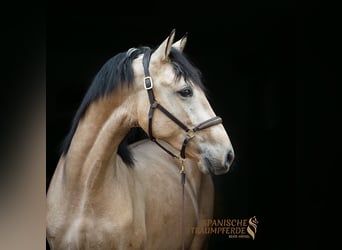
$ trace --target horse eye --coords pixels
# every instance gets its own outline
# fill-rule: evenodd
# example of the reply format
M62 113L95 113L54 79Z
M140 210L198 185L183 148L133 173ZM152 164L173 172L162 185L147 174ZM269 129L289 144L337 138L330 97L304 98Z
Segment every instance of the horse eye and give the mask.
M191 88L185 88L179 91L177 92L183 97L190 97L194 94L193 93Z

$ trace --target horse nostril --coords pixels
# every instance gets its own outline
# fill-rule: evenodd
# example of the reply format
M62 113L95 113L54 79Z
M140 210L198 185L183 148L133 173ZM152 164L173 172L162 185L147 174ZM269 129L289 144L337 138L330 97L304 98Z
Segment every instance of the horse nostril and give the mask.
M234 159L234 152L231 150L230 150L227 155L226 158L226 165L229 166L231 165Z

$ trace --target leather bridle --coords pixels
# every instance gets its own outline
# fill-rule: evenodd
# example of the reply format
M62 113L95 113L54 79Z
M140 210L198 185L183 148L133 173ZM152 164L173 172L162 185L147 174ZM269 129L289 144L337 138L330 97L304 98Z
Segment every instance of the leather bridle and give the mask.
M148 132L149 138L165 151L172 156L179 159L179 157L167 149L157 141L157 140L153 135L153 130L152 126L153 122L153 115L155 110L158 109L170 119L174 122L186 132L185 138L180 151L180 155L181 159L185 160L185 153L186 147L189 141L194 137L196 132L200 131L205 129L222 123L222 119L220 117L216 116L205 121L192 128L190 128L178 119L158 102L155 97L153 90L153 81L149 71L149 64L152 52L149 48L143 55L143 65L145 77L144 78L144 86L147 91L150 103L150 108L148 114L148 118L149 122L148 127Z
M148 134L150 139L158 145L162 149L173 157L179 159L181 167L180 171L181 175L182 193L182 249L185 250L185 241L184 234L185 236L184 225L184 196L185 174L184 162L185 158L185 153L186 147L189 141L195 136L196 132L200 131L205 129L222 123L222 119L220 117L216 116L205 121L192 128L190 128L178 119L158 102L155 97L153 90L153 81L149 71L149 65L152 52L150 48L144 53L142 62L144 70L144 86L147 91L149 99L150 105L148 116ZM153 114L156 109L158 109L165 115L185 131L186 134L180 151L180 155L178 156L169 150L160 143L158 141L153 135Z

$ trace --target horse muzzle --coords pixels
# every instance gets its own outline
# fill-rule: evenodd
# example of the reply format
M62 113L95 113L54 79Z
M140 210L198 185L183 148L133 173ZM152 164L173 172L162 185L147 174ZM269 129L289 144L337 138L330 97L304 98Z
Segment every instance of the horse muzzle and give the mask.
M214 158L209 155L204 156L201 160L200 164L202 167L203 172L212 174L213 175L221 175L225 174L230 170L234 160L234 154L233 150L229 150L225 157L225 159L223 162Z

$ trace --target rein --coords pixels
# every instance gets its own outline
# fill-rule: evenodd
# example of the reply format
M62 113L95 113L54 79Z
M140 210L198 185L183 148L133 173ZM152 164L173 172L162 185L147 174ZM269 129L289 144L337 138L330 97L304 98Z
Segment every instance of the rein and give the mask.
M184 218L184 197L185 175L185 169L184 164L186 147L191 139L195 136L196 132L200 131L205 129L222 123L222 119L217 116L211 118L203 122L192 128L190 128L178 119L158 102L155 97L153 90L153 81L149 71L149 65L152 52L150 49L144 53L142 62L144 70L144 86L147 91L149 99L150 105L148 116L149 123L148 126L148 134L150 139L154 142L167 153L180 161L181 184L182 186L182 249L184 250L185 245ZM152 126L153 122L153 114L156 109L158 109L181 128L185 131L185 137L180 151L180 155L178 156L166 148L160 143L157 140L153 135L153 130Z

